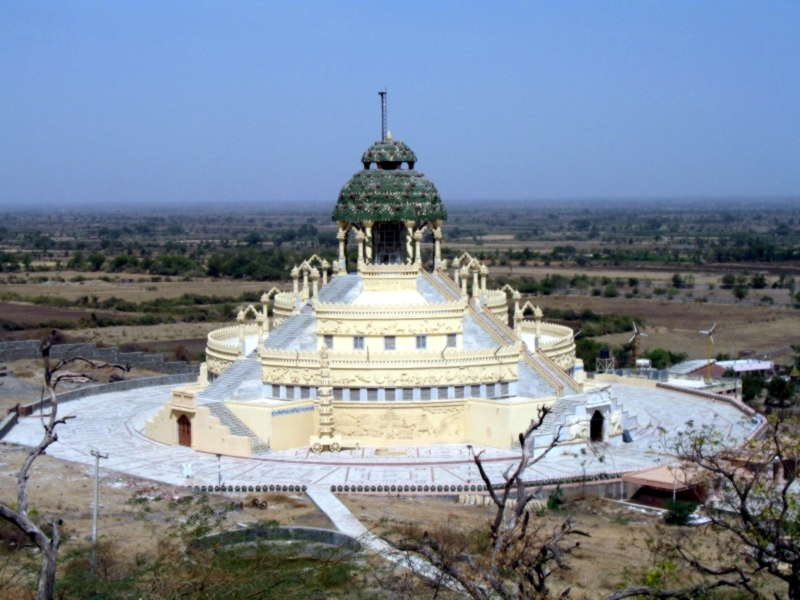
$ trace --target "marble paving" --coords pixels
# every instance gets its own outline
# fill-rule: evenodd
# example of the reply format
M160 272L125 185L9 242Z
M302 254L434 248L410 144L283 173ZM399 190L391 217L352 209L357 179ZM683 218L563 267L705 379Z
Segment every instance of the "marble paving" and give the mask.
M221 457L155 442L143 436L145 421L169 400L169 386L100 395L67 403L60 407L59 415L73 414L77 417L58 429L59 441L48 449L48 455L85 464L94 463L89 451L96 449L110 455L102 464L104 468L151 480L177 485L216 485L220 474L227 485L288 484L318 486L353 484L444 485L480 483L480 478L464 444L407 448L402 456L377 456L374 447L317 456L306 449L270 453L252 458ZM625 409L639 418L634 442L627 444L598 444L596 454L567 453L549 455L526 471L525 478L531 480L605 472L636 471L670 461L667 450L674 435L692 421L695 427L712 422L730 438L732 444L738 443L754 430L757 423L731 404L672 391L614 384L613 391ZM22 419L3 441L24 445L35 445L41 437L41 424L37 414ZM501 482L503 473L517 458L513 450L485 449L485 467L493 482ZM192 477L181 476L181 466L191 464Z

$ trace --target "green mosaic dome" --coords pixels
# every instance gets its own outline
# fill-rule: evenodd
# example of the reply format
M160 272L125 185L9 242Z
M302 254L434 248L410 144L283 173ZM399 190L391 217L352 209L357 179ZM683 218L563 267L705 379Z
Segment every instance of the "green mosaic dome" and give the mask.
M436 187L423 174L411 168L416 160L414 153L403 142L383 141L372 145L361 158L366 167L354 175L342 188L332 215L332 221L367 221L382 222L446 220L447 214ZM408 162L410 168L406 170L395 168L400 162ZM372 161L387 168L370 169Z
M366 167L372 163L403 162L409 163L409 168L413 168L414 164L417 160L415 155L411 149L404 143L400 141L388 140L375 143L366 150L362 157L361 161Z

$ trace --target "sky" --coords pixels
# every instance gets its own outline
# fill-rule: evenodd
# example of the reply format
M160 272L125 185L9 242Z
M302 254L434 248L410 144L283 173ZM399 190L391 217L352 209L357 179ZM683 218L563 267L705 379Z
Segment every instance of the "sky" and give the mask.
M362 151L380 138L379 89L388 89L388 124L394 138L404 141L418 154L417 168L434 182L447 206L459 200L514 201L596 199L800 197L800 1L677 1L429 2L332 2L5 1L0 4L0 207L10 209L43 206L168 207L191 204L223 208L259 204L335 201L340 188L359 168Z

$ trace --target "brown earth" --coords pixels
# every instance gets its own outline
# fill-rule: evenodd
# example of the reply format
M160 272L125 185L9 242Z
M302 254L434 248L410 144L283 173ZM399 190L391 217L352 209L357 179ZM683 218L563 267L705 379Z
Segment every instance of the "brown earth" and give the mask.
M93 311L98 316L112 316L117 313L106 311L97 311L55 307L16 302L0 302L0 319L11 321L21 324L37 324L47 321L57 320L72 323L77 323L81 320L89 319Z
M123 283L119 281L108 282L97 279L88 279L94 275L85 273L63 272L60 276L67 281L17 284L0 283L0 293L15 293L21 296L52 296L61 297L73 301L82 296L96 295L100 301L115 296L129 301L138 302L160 298L174 298L186 294L229 296L238 296L245 292L265 292L273 287L290 288L291 282L257 282L253 281L201 279L190 281L166 281L152 282L149 277L122 274L119 279L133 279L134 283ZM67 280L77 275L85 276L88 281L78 282L71 282Z
M561 511L547 511L544 517L548 527L557 528L569 514L578 521L578 528L588 533L590 538L579 538L581 545L566 561L572 569L555 573L550 581L556 595L569 586L574 591L570 597L579 597L583 594L596 597L611 593L623 582L627 585L639 584L644 574L653 567L653 557L646 542L659 534L660 521L657 516L629 509L618 503L598 498L589 498L566 505ZM497 512L492 506L473 506L457 504L453 499L422 497L388 496L340 496L341 500L368 529L395 539L401 536L404 525L413 523L431 531L443 525L468 531L478 528L488 533L489 522ZM683 528L683 535L694 538L698 549L706 547L708 541L702 528Z
M560 590L570 586L576 592L601 594L611 592L623 580L636 584L652 565L652 558L647 548L647 540L658 533L658 517L629 510L614 502L591 498L569 504L560 512L549 512L544 516L549 526L558 526L569 513L578 520L580 528L590 534L568 560L573 570L559 572L552 577L553 588ZM84 537L91 533L93 467L44 456L38 458L32 470L29 486L30 507L43 516L57 516L64 519L67 539L61 551L63 556L72 548L85 545ZM494 512L491 507L459 505L451 498L392 496L344 496L339 498L367 528L379 534L396 536L405 523L415 523L431 529L444 523L467 530L485 529ZM129 560L133 560L137 553L155 551L155 542L128 501L136 494L168 500L186 492L171 486L154 483L101 469L98 531L101 540L113 540ZM214 494L211 503L235 500L244 501L244 511L230 513L226 521L234 528L238 522L251 524L273 520L285 525L289 524L331 528L332 524L305 495L286 494ZM25 448L0 442L0 500L12 504L16 501L15 479L17 469L28 452ZM0 554L13 557L17 548L8 544L16 538L2 528L0 536ZM705 544L704 529L685 529L685 535L696 537L698 546ZM265 511L247 506L254 496L267 501L269 506ZM158 531L163 531L164 525L156 510L150 521Z
M8 375L0 379L0 418L5 416L6 410L19 404L28 404L40 399L44 381L42 360L22 360L3 363L7 368ZM94 378L96 382L78 385L70 384L59 385L58 391L62 392L90 385L108 383L111 375L115 373L122 376L126 379L137 379L147 377L163 376L164 373L138 368L133 368L128 372L123 373L118 370L102 369L93 369L84 363L76 362L69 366L68 372L86 374Z
M35 509L41 517L58 517L63 518L66 540L59 551L63 557L72 549L85 546L84 537L91 534L93 479L93 467L45 456L38 457L32 468L28 487L29 509ZM100 541L113 540L125 558L132 562L140 552L151 553L156 551L155 539L136 516L136 510L127 502L136 494L163 498L163 505L168 500L185 494L186 490L163 484L155 483L101 469L99 496L98 536ZM331 523L306 496L289 494L234 494L215 494L210 497L213 505L240 499L244 504L244 510L228 513L226 526L233 528L239 523L252 524L276 520L281 524L333 528ZM27 449L0 442L0 501L13 505L16 501L16 472L27 454ZM9 545L15 542L29 543L15 534L15 530L3 526L0 530L0 561L9 555L13 563L18 547ZM154 516L148 520L159 530L163 530L163 520L156 511L160 505L157 501L154 505ZM263 510L248 505L254 497L268 501L268 508Z
M701 358L706 356L706 340L696 331L709 328L716 322L714 355L718 352L731 353L734 357L739 350L752 349L762 353L800 342L800 314L796 309L702 303L682 303L658 300L553 295L531 298L532 303L551 308L581 310L588 308L600 313L625 314L644 324L644 331L649 336L640 338L641 351L657 347L667 348L673 351L685 351L692 357ZM615 344L629 341L630 334L623 333L595 338Z

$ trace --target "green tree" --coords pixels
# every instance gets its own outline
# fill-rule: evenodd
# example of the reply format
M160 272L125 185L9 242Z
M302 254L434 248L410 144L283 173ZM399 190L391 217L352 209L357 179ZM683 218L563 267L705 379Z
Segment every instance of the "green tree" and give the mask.
M784 408L791 404L795 393L795 383L786 378L776 376L766 385L767 393L766 403L770 405L775 405Z
M764 378L759 374L747 374L742 377L742 395L744 400L748 401L752 400L763 391L765 384Z
M671 354L668 350L661 348L656 348L645 353L644 357L650 359L652 364L653 368L661 370L668 368L672 364L671 359Z
M102 267L106 260L105 255L99 252L95 252L90 254L87 259L90 265L92 271L99 271Z
M750 286L754 289L765 289L767 286L767 281L765 275L759 272L752 275L750 282Z
M736 286L733 290L733 295L738 301L742 301L748 296L749 290L747 287L741 286Z

